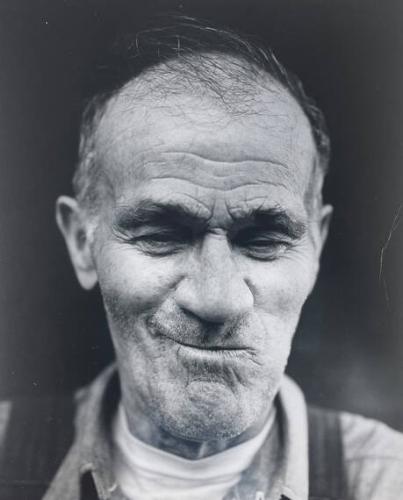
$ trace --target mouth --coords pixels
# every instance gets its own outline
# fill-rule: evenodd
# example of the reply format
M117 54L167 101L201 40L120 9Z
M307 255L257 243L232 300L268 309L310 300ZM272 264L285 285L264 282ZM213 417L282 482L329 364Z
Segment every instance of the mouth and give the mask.
M155 324L150 324L149 329L153 334L153 335L162 339L173 345L178 355L188 358L197 359L201 361L211 361L238 360L244 359L247 357L253 357L255 351L246 345L235 343L222 344L202 343L201 342L193 343L184 341L173 336L160 324L157 329Z
M248 357L250 357L250 349L242 346L233 346L211 345L205 346L190 344L175 340L171 338L167 337L177 348L177 355L189 359L201 361L209 363L220 362L234 362L244 360Z
M179 341L169 338L173 342L174 342L180 346L197 350L202 351L213 352L217 352L217 353L221 352L234 351L234 352L239 351L246 351L247 349L246 347L232 346L210 345L199 345L191 344Z

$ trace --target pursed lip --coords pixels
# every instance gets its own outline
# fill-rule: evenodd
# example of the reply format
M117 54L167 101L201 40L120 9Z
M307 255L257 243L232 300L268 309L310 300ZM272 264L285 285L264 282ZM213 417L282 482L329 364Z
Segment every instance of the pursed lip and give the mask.
M236 343L225 344L201 343L190 343L171 335L162 325L158 325L156 329L156 324L149 324L148 327L154 335L162 339L168 340L179 347L183 347L197 351L201 353L227 353L238 354L255 351L248 346Z
M242 347L224 346L226 347L220 346L199 346L183 343L177 342L182 346L200 350L203 351L219 352L222 351L246 351L247 349L246 347Z
M224 354L226 353L235 355L245 353L251 350L245 346L225 345L208 345L192 344L177 340L169 336L164 335L165 338L172 342L180 347L187 348L201 353L212 354Z

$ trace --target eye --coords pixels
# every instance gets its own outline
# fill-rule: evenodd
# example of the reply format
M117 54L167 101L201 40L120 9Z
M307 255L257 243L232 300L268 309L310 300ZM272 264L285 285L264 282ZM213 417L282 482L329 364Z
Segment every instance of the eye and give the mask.
M145 230L138 234L132 236L129 240L130 243L146 254L153 256L165 256L177 253L185 248L190 244L192 239L191 234L183 229L161 229Z
M270 231L253 229L242 231L233 242L244 254L253 258L260 260L274 260L282 256L291 245L291 241L285 235Z

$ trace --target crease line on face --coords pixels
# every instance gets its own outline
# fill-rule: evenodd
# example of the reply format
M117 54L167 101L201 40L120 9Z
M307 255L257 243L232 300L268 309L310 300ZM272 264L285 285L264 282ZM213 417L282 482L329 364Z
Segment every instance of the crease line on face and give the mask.
M202 160L203 162L212 163L218 163L224 165L240 165L251 162L256 163L263 163L263 164L275 166L287 169L289 168L286 164L277 161L273 159L254 157L250 157L246 156L242 160L232 159L213 158L206 155L187 151L181 152L166 150L164 150L163 153L169 156L177 156L181 158L188 157ZM164 162L164 160L152 160L156 163L160 163ZM226 157L229 155L226 153Z

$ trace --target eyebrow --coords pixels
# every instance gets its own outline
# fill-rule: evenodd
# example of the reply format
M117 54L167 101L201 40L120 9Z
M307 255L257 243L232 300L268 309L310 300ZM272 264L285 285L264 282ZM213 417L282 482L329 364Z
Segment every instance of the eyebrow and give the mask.
M307 224L302 220L298 218L294 215L279 207L272 207L274 208L262 209L258 209L253 212L253 217L257 226L270 230L280 232L286 235L292 239L301 239L307 230Z
M201 214L199 209L176 203L162 203L149 200L142 200L135 206L120 206L117 211L114 225L118 226L125 230L132 230L140 226L149 224L152 225L166 223L179 223L185 225L192 225L196 224L198 227L207 225L210 217L205 214Z
M188 206L174 202L162 203L151 200L142 200L135 206L119 206L113 225L123 231L132 231L144 225L178 225L190 227L196 230L202 230L207 228L211 219L211 215L207 209L201 211L199 206ZM233 224L240 227L251 226L268 230L281 232L292 239L300 239L305 233L307 229L306 222L292 213L278 206L267 208L259 207L254 209L238 210L230 214Z

